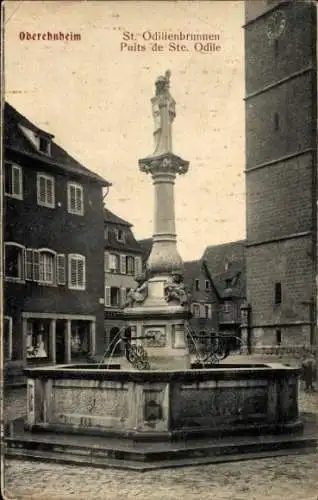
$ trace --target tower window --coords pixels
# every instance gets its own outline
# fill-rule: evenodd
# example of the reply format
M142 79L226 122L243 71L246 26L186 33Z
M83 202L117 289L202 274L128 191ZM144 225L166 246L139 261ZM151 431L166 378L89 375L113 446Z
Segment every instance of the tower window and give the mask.
M280 282L276 283L275 284L275 304L281 304L282 300L282 287Z
M275 131L278 131L280 127L279 119L279 115L276 111L274 114L274 127Z
M199 285L199 279L196 279L195 282L195 290L198 291L199 291L200 286Z
M281 332L282 331L278 329L277 331L276 329L276 345L281 345L282 337Z
M278 39L275 39L274 42L274 53L276 59L278 57L279 49L279 43Z

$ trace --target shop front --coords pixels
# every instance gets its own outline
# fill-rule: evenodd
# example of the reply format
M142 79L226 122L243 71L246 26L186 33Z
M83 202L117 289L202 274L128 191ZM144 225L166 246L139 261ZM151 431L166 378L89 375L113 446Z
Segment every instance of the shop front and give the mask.
M96 320L95 316L78 315L66 315L26 312L22 314L23 324L24 357L27 365L50 364L60 364L78 362L87 360L95 355L96 335Z

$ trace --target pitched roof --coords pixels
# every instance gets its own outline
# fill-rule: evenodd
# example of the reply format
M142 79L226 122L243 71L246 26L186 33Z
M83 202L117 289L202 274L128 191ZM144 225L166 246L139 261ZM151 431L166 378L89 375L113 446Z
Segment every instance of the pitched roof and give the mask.
M184 264L184 282L189 286L191 286L196 278L198 278L201 272L202 268L202 261L200 260L195 260L191 261L185 261Z
M217 289L219 294L221 298L240 297L245 297L246 293L246 270L244 262L235 262L230 265L229 269L213 278L214 283Z
M132 231L132 224L125 220L121 218L109 210L104 207L104 221L107 226L109 224L108 228L109 228L107 240L105 240L104 248L111 251L132 252L138 254L142 256L142 250L140 246L136 240ZM115 231L116 227L120 229L124 229L125 233L125 237L123 241L118 241Z
M121 218L112 212L108 209L104 207L104 221L107 223L115 224L116 225L120 225L128 227L132 227L132 224L125 220Z
M26 118L7 102L5 102L4 111L4 146L9 149L16 152L30 157L40 161L45 164L58 167L67 172L87 177L92 180L98 182L104 186L109 186L112 184L107 181L81 164L71 156L62 148L53 141L54 136L38 127ZM40 152L24 134L20 128L21 125L35 133L43 136L51 140L51 152L50 156Z
M245 262L245 240L240 240L232 242L216 245L212 245L207 247L204 252L202 258L206 263L212 276L216 276L225 272L227 263L241 262Z
M205 251L202 258L205 262L211 277L220 297L226 298L233 297L244 297L246 293L246 280L245 257L245 240L238 240L238 241L217 245L208 246Z
M144 239L138 240L138 243L142 251L142 257L144 262L147 261L148 258L150 254L152 247L152 238L148 238Z

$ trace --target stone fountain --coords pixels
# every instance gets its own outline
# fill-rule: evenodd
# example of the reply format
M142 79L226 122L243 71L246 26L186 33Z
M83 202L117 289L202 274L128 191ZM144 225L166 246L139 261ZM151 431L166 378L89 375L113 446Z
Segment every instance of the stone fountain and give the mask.
M267 456L274 453L286 453L296 449L315 447L316 439L304 431L298 410L298 393L299 369L279 364L238 365L222 364L212 369L192 369L186 338L186 323L189 316L187 295L182 279L182 260L177 250L174 207L174 184L177 174L186 174L189 163L172 152L172 123L175 117L175 102L170 93L170 72L156 80L155 95L151 100L155 126L155 149L153 154L139 161L140 170L152 176L155 194L153 247L147 265L147 277L129 295L124 313L131 330L129 348L140 362L127 365L122 362L120 369L109 369L109 365L65 365L25 369L27 380L27 417L25 422L14 422L6 439L6 453L12 457L87 464L91 466L114 466L142 470L180 465L190 465L224 460Z

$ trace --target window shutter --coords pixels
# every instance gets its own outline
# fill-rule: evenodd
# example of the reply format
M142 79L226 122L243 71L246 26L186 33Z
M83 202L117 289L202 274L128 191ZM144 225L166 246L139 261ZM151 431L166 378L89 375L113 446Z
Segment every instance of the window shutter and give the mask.
M46 199L46 195L45 197L46 191L46 186L45 177L44 179L41 175L39 178L39 190L38 194L39 200L40 202L45 203Z
M33 250L31 249L26 249L25 254L25 279L28 280L32 280L33 278Z
M104 255L104 268L105 272L109 272L110 268L110 257L109 252L105 252Z
M83 209L83 192L82 187L78 186L76 188L76 211L80 213L82 213Z
M46 179L46 185L47 199L47 203L51 205L53 204L53 198L54 200L53 191L53 183L52 179Z
M109 307L111 305L110 288L109 286L105 286L105 306Z
M5 193L8 194L12 194L12 165L9 163L5 163Z
M34 250L33 253L33 280L35 281L39 281L40 277L40 253L36 250Z
M135 275L137 276L141 274L142 272L142 267L141 258L140 256L136 256L135 259Z
M74 211L76 206L76 189L74 185L69 185L69 209L70 211Z
M120 273L122 274L126 274L126 256L124 255L120 255Z
M60 285L65 285L66 281L66 266L65 255L63 254L59 254L58 253L56 263L57 261L57 284Z
M126 288L121 288L120 294L121 293L120 303L121 307L124 307L126 303Z
M78 283L77 281L78 286L83 287L85 286L85 262L83 259L79 259L77 260L78 268Z

